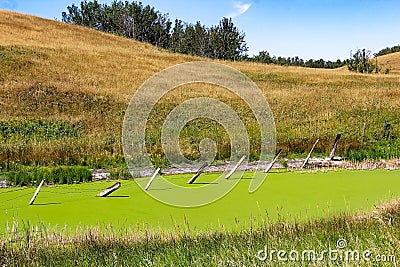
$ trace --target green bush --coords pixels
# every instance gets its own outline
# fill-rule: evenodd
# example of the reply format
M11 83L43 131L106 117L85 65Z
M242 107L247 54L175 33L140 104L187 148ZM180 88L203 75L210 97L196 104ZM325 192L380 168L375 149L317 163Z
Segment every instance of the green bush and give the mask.
M28 140L26 139L41 141L45 140L58 139L66 137L78 137L82 136L82 130L78 127L73 124L68 122L51 120L39 119L25 119L23 120L18 120L0 121L0 137L5 139L20 140L18 139Z
M46 179L44 180L49 181L50 176L50 172L49 168L45 167L41 167L39 168L35 168L33 172L34 174L34 184L32 185L39 185L42 179Z
M392 140L388 140L372 142L361 147L357 150L349 150L347 156L348 160L359 161L371 159L374 160L385 159L389 159L400 158L400 140L396 139Z
M79 167L75 167L76 174L79 179L79 182L88 182L92 181L92 174L90 170L86 167L78 166Z
M130 179L132 177L130 173L127 168L116 168L111 170L110 171L110 178L113 179L117 179L121 178L126 179Z
M378 64L377 59L373 60L371 58L366 49L362 49L357 51L350 60L348 64L348 69L351 71L361 73L372 73L372 72L376 73L380 73L381 69L381 68Z
M38 185L42 179L45 179L47 183L56 184L68 184L77 183L88 182L92 181L92 176L91 172L88 167L76 166L58 166L56 167L19 167L19 168L9 172L6 175L7 184L17 186L23 186Z

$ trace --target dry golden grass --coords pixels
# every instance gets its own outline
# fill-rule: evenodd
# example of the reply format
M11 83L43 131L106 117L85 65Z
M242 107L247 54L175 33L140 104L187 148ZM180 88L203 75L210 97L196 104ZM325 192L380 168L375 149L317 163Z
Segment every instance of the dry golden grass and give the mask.
M388 67L391 71L390 72L394 74L400 74L400 52L396 52L398 53L394 53L378 57L378 63L382 65L383 69L387 69Z
M150 45L103 33L81 27L73 26L54 21L6 11L0 11L0 45L5 46L21 46L36 50L42 51L49 57L45 60L39 60L34 68L35 73L34 77L18 77L18 83L28 83L39 82L48 84L64 90L84 91L99 94L110 94L128 101L136 88L153 74L167 67L183 62L196 60L193 58L176 55L156 49ZM6 84L11 87L16 84Z
M170 53L150 45L76 26L69 25L54 21L7 11L0 11L0 53L4 54L0 59L0 120L31 117L55 118L84 124L87 134L98 140L104 137L120 135L124 110L131 97L140 85L154 74L166 68L180 63L205 59ZM260 88L268 99L276 121L278 144L288 152L303 152L309 149L316 138L321 138L321 153L329 150L333 138L339 130L344 133L343 151L357 147L363 122L367 122L370 136L381 128L386 118L390 120L399 134L400 92L400 78L396 70L400 68L400 53L379 58L379 64L392 64L392 75L375 75L355 74L343 69L335 70L313 69L290 67L241 62L218 62L234 67L248 75ZM202 86L197 93L184 88L170 93L160 104L160 108L178 104L189 97L197 95L206 95L219 98L230 104L240 103L240 99L222 89L209 86ZM20 97L29 94L33 97ZM87 153L99 153L98 150ZM94 109L93 103L99 104ZM245 110L242 117L247 117Z

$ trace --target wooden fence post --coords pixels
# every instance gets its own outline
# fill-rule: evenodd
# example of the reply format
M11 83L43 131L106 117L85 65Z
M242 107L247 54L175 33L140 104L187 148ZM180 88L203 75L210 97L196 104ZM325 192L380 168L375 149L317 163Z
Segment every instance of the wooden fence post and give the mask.
M362 138L361 143L363 144L365 139L366 127L366 123L365 121L363 125Z
M228 179L231 177L236 170L242 163L246 157L246 155L244 155L235 166L228 174L225 178Z
M194 176L186 183L189 184L193 184L198 177L200 176L204 169L204 168L208 166L208 164L206 161L198 170Z
M264 172L266 173L270 173L269 172L272 168L274 164L275 164L278 159L280 155L283 150L281 148L276 154L274 158L268 166Z
M149 181L145 188L146 192L147 191L155 178L159 172L160 170L160 168L157 168L157 169Z
M333 157L334 158L337 147L342 134L340 133L339 132L336 138L334 143L333 148L329 157L331 161L332 159L333 161Z
M36 190L31 200L30 199L29 205L33 205L34 202L41 189L41 188L43 185L45 180L43 178Z
M319 139L317 139L309 153L302 166L302 169L304 169L308 162L312 154L312 153L314 150L319 141Z

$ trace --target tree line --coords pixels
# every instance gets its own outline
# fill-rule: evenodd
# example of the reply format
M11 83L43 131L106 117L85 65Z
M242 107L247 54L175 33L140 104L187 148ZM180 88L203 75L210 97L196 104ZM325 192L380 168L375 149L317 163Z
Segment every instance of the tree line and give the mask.
M100 3L96 0L85 1L81 2L79 6L73 4L67 7L67 12L62 12L62 21L71 24L81 25L101 31L118 35L144 42L178 53L215 59L249 61L254 62L287 66L297 66L313 68L324 68L333 69L347 65L349 70L363 73L380 72L380 68L376 62L372 62L365 50L359 50L351 59L333 61L317 60L312 59L306 60L295 57L272 56L266 51L260 51L257 55L250 57L246 54L248 48L245 39L245 34L236 27L231 19L225 18L221 19L218 25L207 27L198 21L194 24L187 23L177 19L172 23L167 14L163 14L149 5L144 6L141 2L134 2L115 0L109 5ZM390 48L385 48L374 55L377 56L400 51L400 45ZM388 73L391 70L384 70Z
M391 47L387 47L381 50L377 53L374 54L375 58L377 56L381 56L386 55L392 53L400 52L400 45L398 45Z
M174 52L217 59L230 60L241 60L248 49L245 40L245 34L237 29L231 19L224 18L215 26L207 27L198 22L194 25L176 19L174 25L170 20L167 14L163 14L159 11L149 5L144 6L141 2L136 2L120 1L114 0L110 5L106 4L101 4L96 0L92 1L82 1L79 6L73 5L67 7L67 12L62 12L62 21L70 24L74 24L89 27L98 30L119 35L139 41L149 43L161 48L168 49Z
M173 52L215 59L232 60L240 60L271 64L276 64L288 66L299 66L315 68L335 68L343 66L347 62L338 60L334 62L328 61L311 59L306 61L297 57L271 57L267 51L261 51L257 56L249 57L246 53L248 49L245 39L245 34L238 29L234 24L231 19L225 18L221 19L218 25L207 27L198 21L194 24L187 23L177 19L172 23L167 14L163 14L159 11L149 5L144 6L141 2L113 1L110 5L106 4L100 4L97 0L89 1L81 1L79 6L73 5L67 7L67 12L62 12L62 21L71 24L81 25L101 31L115 34L143 42L147 42L161 48L167 49Z
M257 55L247 59L249 61L261 63L274 64L285 66L297 66L313 68L323 68L332 69L341 67L347 65L350 61L347 59L342 61L339 59L336 61L326 61L322 59L316 60L313 59L305 60L302 59L297 56L295 57L289 57L287 58L279 56L278 57L274 56L270 56L269 52L265 51L260 51Z

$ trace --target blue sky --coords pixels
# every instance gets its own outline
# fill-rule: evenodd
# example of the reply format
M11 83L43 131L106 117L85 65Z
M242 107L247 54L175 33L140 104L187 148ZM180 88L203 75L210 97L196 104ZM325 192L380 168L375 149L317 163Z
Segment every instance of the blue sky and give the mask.
M304 59L310 58L332 60L348 58L351 50L366 48L376 52L387 46L392 46L400 44L400 0L394 0L201 0L143 0L140 2L154 6L163 13L168 13L171 20L178 18L184 21L194 23L198 20L207 25L216 25L223 16L230 16L238 28L246 33L246 40L249 47L249 56L261 50L268 50L271 55L282 56L298 56ZM7 9L52 19L61 19L61 12L66 10L67 5L80 4L80 1L68 0L0 0L0 9ZM108 3L112 1L100 0L101 3Z

